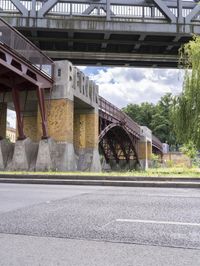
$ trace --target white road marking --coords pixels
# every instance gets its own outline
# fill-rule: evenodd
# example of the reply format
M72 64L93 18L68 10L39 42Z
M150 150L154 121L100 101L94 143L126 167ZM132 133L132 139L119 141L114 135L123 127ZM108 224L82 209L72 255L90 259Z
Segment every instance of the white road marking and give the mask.
M114 220L112 220L107 223L101 226L100 228L103 229L107 226L116 221Z
M192 226L200 226L200 223L192 223L178 222L168 221L164 221L148 220L141 220L125 219L116 219L116 222L121 222L134 223L138 223L153 224L160 224L173 225L177 225Z
M169 197L184 198L200 198L200 195L190 195L192 196L188 195L189 196L185 195L180 195L166 194L147 194L144 196L154 197ZM143 196L145 195L141 195Z

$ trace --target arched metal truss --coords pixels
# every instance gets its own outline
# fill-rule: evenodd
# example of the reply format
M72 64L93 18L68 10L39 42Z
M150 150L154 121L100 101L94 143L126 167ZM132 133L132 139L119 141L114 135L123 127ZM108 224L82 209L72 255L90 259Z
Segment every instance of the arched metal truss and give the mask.
M102 153L103 154L106 161L106 163L110 163L114 161L118 164L121 162L125 162L125 164L129 164L132 161L135 165L139 164L138 153L138 139L137 139L130 135L126 128L118 124L113 123L109 125L104 129L100 135L99 142L100 153Z
M118 164L121 162L125 162L125 164L129 164L130 162L134 162L135 164L139 164L138 153L138 144L140 136L140 126L131 119L124 113L115 106L101 97L99 99L99 147L100 151L104 156L107 163L111 163L113 161Z
M124 161L127 165L133 160L137 165L139 162L138 153L139 143L141 136L141 130L139 125L123 112L115 106L103 98L99 96L99 147L100 151L103 155L107 163L115 161L118 165L120 161ZM159 139L152 135L152 149L155 154L159 154L162 158L162 144Z

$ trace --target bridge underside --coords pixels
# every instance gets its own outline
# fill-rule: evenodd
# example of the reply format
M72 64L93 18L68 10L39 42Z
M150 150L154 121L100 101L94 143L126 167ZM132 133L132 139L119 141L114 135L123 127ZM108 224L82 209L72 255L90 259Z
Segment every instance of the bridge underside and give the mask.
M152 67L177 67L177 56L180 46L190 40L193 34L200 34L200 7L196 1L185 1L179 0L175 1L157 0L148 1L140 0L51 0L46 1L38 0L31 1L27 0L22 1L18 0L8 0L1 4L1 13L8 22L19 30L42 50L54 60L63 59L71 60L73 64L96 65L114 65Z
M8 47L6 45L0 44L0 99L3 105L7 94L11 94L12 96L11 103L16 112L18 132L18 139L25 139L26 137L24 133L22 111L24 111L22 108L21 96L20 95L22 91L30 91L35 90L37 93L38 102L42 119L42 127L43 131L42 138L47 138L48 137L46 121L46 116L44 98L44 88L51 88L52 84L52 80L36 68L30 63L24 59L18 54L13 51ZM5 137L5 131L0 138Z
M120 31L107 32L96 29L91 30L78 30L74 28L66 29L53 29L50 31L41 28L39 29L27 29L18 28L22 33L33 42L50 57L55 60L68 59L74 64L81 65L106 65L115 66L154 67L173 68L177 67L178 60L177 53L182 44L187 42L192 38L191 34L177 34L177 32L173 32L163 33L159 32L125 31L124 32ZM129 23L125 23L128 29L129 27ZM73 25L69 20L69 25ZM159 28L161 25L157 25Z

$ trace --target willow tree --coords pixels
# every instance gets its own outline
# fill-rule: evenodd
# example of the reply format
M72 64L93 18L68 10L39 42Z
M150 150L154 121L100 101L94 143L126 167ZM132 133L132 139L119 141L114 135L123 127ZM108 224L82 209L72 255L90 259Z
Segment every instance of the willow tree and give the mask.
M177 97L174 107L174 125L177 136L179 141L183 143L187 143L191 140L199 150L200 146L200 37L194 36L192 40L181 48L179 55L181 67L185 69L185 73L182 93Z

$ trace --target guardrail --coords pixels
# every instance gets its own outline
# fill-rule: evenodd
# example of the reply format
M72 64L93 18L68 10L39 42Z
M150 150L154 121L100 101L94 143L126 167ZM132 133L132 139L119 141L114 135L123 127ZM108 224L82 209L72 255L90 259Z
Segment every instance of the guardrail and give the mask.
M158 138L153 135L152 136L152 145L156 147L160 150L162 151L163 150L162 143Z
M128 129L128 131L135 135L140 136L140 126L135 122L127 115L118 108L103 98L104 97L99 96L99 108L108 118L108 120L110 116L110 120L112 120L116 122L118 122L123 125Z
M182 7L177 7L177 1L159 1L152 2L140 0L136 0L132 1L128 0L101 0L97 1L93 0L60 0L56 1L48 0L32 0L34 1L27 0L21 1L17 0L13 1L9 0L0 0L0 12L3 13L18 13L18 15L39 17L50 16L86 16L84 17L91 16L106 17L106 19L116 20L139 19L154 19L152 20L161 19L166 19L168 17L170 20L174 14L175 18L181 17L186 18L193 10L197 4L193 1L182 1ZM200 21L199 13L195 11L192 15L192 20L196 21Z
M24 60L26 60L38 69L51 78L53 77L53 61L47 56L38 48L27 39L21 34L7 23L1 18L0 19L0 42L6 46L10 49L14 51L19 55L23 57Z

